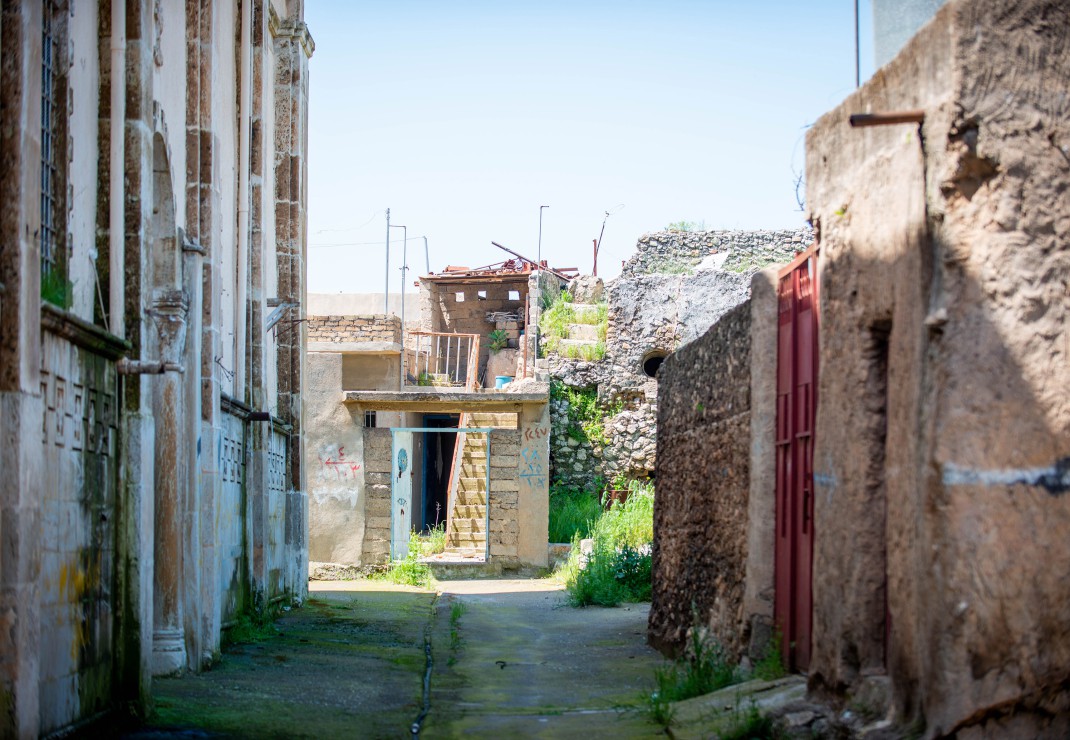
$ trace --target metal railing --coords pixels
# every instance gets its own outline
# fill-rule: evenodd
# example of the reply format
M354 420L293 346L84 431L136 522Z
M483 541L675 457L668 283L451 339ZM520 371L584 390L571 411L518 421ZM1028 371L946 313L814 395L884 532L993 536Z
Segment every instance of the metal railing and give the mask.
M457 387L473 390L479 387L478 375L480 340L479 334L465 334L409 331L410 342L406 346L406 362L405 385L410 386L436 386Z

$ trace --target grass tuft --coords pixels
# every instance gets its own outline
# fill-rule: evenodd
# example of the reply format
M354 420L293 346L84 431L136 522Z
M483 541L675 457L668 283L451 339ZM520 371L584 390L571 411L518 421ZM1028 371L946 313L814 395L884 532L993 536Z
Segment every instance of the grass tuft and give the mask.
M602 514L602 508L597 496L585 490L557 485L551 488L549 499L549 543L571 542L574 537L585 538L589 537L592 524Z
M428 565L419 561L423 554L424 544L423 539L417 532L411 532L406 557L392 562L387 570L383 573L373 577L401 585L406 585L424 588L431 588L434 583L433 573Z
M664 725L672 720L672 703L703 695L738 682L741 678L738 668L728 661L723 647L716 641L705 636L705 630L700 627L697 618L690 632L689 649L677 660L655 671L655 690L647 697L648 712L654 721Z

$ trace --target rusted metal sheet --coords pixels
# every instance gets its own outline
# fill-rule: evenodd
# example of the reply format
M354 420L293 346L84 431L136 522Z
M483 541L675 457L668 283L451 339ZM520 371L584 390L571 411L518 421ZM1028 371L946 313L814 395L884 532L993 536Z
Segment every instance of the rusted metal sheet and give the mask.
M776 512L775 619L782 633L782 646L789 668L806 671L810 658L812 599L811 591L814 535L813 518L813 437L817 403L818 353L817 248L815 244L780 273L778 285L778 340L776 448Z

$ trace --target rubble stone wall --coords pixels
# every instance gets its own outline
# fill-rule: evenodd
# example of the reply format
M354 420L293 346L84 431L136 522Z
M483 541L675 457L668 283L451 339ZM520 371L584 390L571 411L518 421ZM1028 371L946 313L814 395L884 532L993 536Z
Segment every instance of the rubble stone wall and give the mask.
M659 373L658 403L657 482L654 517L653 576L654 587L648 632L653 645L670 654L679 653L685 645L689 627L705 628L727 650L730 660L737 661L748 647L743 602L747 547L747 517L750 477L750 437L751 315L749 302L732 309L701 337L667 358Z
M309 316L306 321L309 342L374 342L401 343L401 323L399 317L382 315L344 315L342 316Z
M813 231L808 227L791 230L717 230L688 232L678 231L667 231L644 234L638 241L636 253L622 267L622 277L626 279L638 275L688 273L702 265L737 273L750 273L769 265L789 262L795 253L804 249L813 242Z

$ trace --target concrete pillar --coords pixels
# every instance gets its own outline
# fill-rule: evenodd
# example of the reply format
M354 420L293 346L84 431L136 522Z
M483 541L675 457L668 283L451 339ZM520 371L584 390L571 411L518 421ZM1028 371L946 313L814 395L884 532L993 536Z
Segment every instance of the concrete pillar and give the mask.
M186 431L182 422L183 410L183 380L180 374L168 372L155 379L153 385L154 416L156 421L155 442L155 510L153 674L161 675L173 673L186 667L186 648L183 611L183 559L185 486L186 474L182 453ZM170 291L155 300L151 314L156 329L160 362L181 364L186 331L188 300L182 291Z
M179 462L186 470L185 490L186 502L183 513L183 558L186 563L184 585L185 615L184 626L187 653L190 667L197 671L211 655L205 655L204 644L205 640L202 627L206 602L202 598L201 584L203 569L201 542L200 472L201 444L200 391L202 286L203 250L198 244L183 240L183 283L189 295L188 326L184 351L185 359L183 364L186 371L182 379L184 388L182 429L185 439L183 459Z
M540 567L548 566L549 441L550 421L548 404L524 405L518 416L518 427L520 442L520 453L518 457L519 477L519 490L517 514L519 527L518 540L518 559L522 564Z

